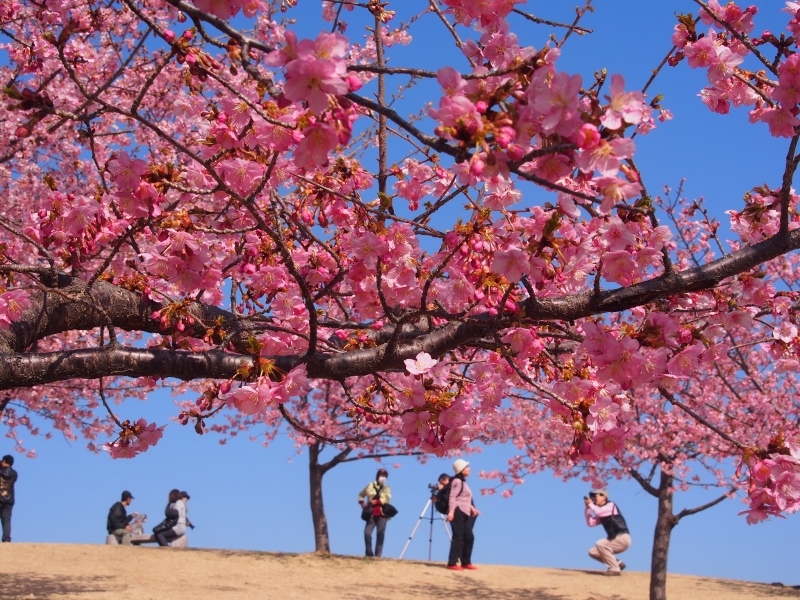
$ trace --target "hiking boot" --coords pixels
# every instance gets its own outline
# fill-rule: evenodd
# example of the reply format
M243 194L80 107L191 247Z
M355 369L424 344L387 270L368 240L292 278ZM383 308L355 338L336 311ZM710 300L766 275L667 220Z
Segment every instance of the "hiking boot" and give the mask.
M462 569L472 570L476 570L478 569L475 565L471 564L466 564L468 565L463 565Z
M446 569L460 571L464 569L460 566L458 565L447 565Z
M611 571L613 570L608 570L603 573L606 576L619 576L621 575L621 571L617 570Z

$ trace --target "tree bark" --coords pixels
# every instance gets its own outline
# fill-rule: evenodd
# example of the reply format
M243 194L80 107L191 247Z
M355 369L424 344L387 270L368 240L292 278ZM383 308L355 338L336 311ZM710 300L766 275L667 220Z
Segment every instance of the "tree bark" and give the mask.
M649 593L650 600L666 600L666 584L668 556L671 533L677 523L677 519L673 513L673 493L671 488L673 483L673 477L662 470L660 476L660 483L658 489L658 510L653 542L651 560L651 571Z
M324 508L322 488L322 481L326 470L323 465L318 464L321 447L320 441L308 445L309 453L310 506L311 510L315 541L315 550L316 554L330 555L330 544L327 520Z

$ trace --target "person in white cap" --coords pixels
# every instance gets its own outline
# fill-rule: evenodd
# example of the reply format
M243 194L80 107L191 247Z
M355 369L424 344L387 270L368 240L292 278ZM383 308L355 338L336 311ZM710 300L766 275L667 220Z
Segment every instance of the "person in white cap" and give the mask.
M472 564L472 553L474 542L473 526L479 513L473 503L473 495L465 480L470 474L469 463L463 459L456 459L453 464L455 474L451 481L447 518L452 528L452 537L447 568L451 570L477 570L476 566Z
M590 528L601 524L606 531L607 537L597 541L595 545L588 552L590 557L607 565L608 570L603 574L613 576L619 576L626 565L615 557L615 554L620 553L628 549L631 544L631 538L625 520L615 503L608 500L608 495L605 489L599 489L591 491L589 496L585 497L585 518Z

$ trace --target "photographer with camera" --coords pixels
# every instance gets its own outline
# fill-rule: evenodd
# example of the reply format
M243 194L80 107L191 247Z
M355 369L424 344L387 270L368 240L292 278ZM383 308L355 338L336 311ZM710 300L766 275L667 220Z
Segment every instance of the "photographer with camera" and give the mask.
M625 520L615 503L608 500L608 496L605 489L594 490L584 497L585 505L585 515L588 526L593 527L601 524L606 531L607 537L597 541L595 545L588 552L590 557L607 565L608 569L604 574L610 576L619 576L626 565L613 556L628 549L631 543L631 538Z

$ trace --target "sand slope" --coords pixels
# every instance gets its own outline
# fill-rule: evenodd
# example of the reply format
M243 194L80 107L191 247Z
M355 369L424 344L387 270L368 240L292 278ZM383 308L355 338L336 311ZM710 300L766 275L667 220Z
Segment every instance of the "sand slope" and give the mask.
M0 599L43 599L160 600L173 597L182 599L379 600L449 598L477 600L640 600L648 597L648 573L627 571L620 577L603 577L600 572L491 565L480 565L477 571L454 572L445 570L441 563L339 556L324 558L309 554L284 554L217 550L53 544L0 544ZM669 600L747 600L800 598L799 588L679 575L671 575L668 584Z

